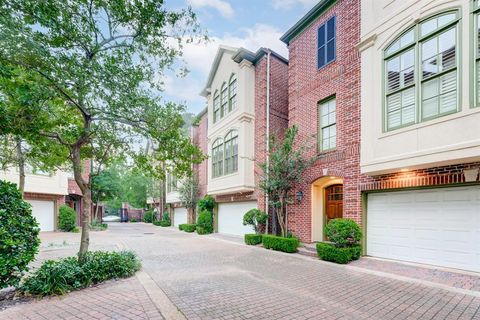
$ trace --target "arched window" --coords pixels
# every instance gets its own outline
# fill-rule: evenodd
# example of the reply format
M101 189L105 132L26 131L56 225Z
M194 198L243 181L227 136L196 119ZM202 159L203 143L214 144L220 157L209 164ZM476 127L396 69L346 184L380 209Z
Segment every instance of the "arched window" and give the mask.
M224 151L224 147L223 143L221 139L218 139L213 143L212 148L212 177L214 178L223 175L223 163Z
M222 87L221 88L221 115L219 116L223 117L228 111L227 109L228 103L228 87L226 83L223 83Z
M213 121L214 123L220 119L220 96L217 89L217 91L215 91L213 103Z
M231 130L225 137L225 174L233 173L238 171L238 132L235 130Z
M458 13L454 11L437 15L420 22L406 31L391 43L384 52L385 74L385 107L384 114L386 131L395 129L456 112L458 108L458 94L459 90L458 79Z
M235 109L237 105L237 79L235 74L233 74L230 79L229 84L229 112Z

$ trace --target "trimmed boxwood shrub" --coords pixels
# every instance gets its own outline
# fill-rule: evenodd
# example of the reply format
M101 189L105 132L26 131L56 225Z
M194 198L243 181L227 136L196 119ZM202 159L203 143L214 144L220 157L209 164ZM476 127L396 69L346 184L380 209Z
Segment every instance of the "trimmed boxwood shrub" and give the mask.
M338 219L334 219L329 221L325 228L325 233L329 241L335 244L336 247L342 247L353 246L359 243L362 237L362 233L360 228L356 222L351 219L346 219L340 218Z
M329 243L317 243L316 247L317 251L318 257L323 260L333 262L340 264L346 264L353 260L359 260L361 253L361 246L357 245L349 247L337 247L333 244Z
M183 224L182 230L186 232L191 233L195 231L196 229L196 224Z
M70 257L58 260L48 260L43 263L41 267L32 274L26 278L20 288L23 293L30 295L44 296L49 295L58 295L112 279L129 277L139 270L141 265L135 253L129 251L115 252L107 252L97 251L97 252L87 252L83 265L79 263L77 257Z
M38 224L32 215L30 204L23 200L21 194L15 184L0 180L0 289L10 286L17 286L24 272L28 270L27 266L34 258L40 243L38 236L39 232Z
M245 243L248 245L257 245L261 243L262 243L262 235L260 234L245 234L244 237Z
M277 251L281 251L289 253L293 253L297 251L297 247L299 246L299 241L297 238L293 237L288 238L271 235L263 235L262 238L262 243L264 247L268 249L272 249Z
M66 205L62 205L59 209L58 223L58 227L61 231L70 232L76 227L76 213L74 209Z
M202 210L199 214L197 221L196 228L198 234L208 234L213 232L213 217L212 213L206 210Z
M154 221L153 224L157 226L165 227L169 227L171 226L171 222L169 221L161 220L163 221Z
M131 218L130 221L132 223L136 223L137 221L137 219L135 218Z
M183 231L183 226L184 228L185 224L179 224L179 226L178 227L180 231Z

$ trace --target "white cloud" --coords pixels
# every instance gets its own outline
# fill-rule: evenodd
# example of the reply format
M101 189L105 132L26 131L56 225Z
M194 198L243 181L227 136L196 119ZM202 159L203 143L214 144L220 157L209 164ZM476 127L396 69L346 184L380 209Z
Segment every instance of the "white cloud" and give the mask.
M190 72L186 77L182 78L177 77L172 74L166 76L164 80L165 86L164 85L165 92L169 97L173 98L179 102L186 102L189 110L195 113L199 112L204 106L204 98L198 95L206 83L211 66L219 45L225 45L235 47L243 47L254 52L261 47L268 47L288 59L288 48L279 39L284 32L272 26L263 24L257 24L250 28L241 29L241 35L224 34L222 37L210 37L209 43L197 44L192 43L184 46L183 53L183 58Z
M272 4L274 8L274 9L281 10L287 10L293 8L294 6L301 5L304 7L312 7L316 4L317 4L319 0L272 0Z
M223 17L229 18L233 17L234 13L234 10L231 5L227 2L223 0L189 0L188 3L194 8L213 8L217 10Z

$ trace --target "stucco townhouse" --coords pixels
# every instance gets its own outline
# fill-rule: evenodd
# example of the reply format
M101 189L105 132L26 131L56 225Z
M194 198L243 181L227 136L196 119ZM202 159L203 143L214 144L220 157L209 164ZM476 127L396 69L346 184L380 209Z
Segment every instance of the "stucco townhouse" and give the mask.
M52 172L44 171L27 165L26 169L24 199L32 205L32 213L39 224L40 231L56 231L58 228L58 212L61 205L66 204L73 208L77 213L77 224L80 225L80 216L82 208L82 193L75 181L72 174L66 171L59 170ZM4 171L0 171L0 180L6 180L18 184L19 180L18 168L10 168ZM90 173L90 162L86 160L83 174L87 179Z
M361 172L365 175L360 186L364 199L365 253L372 256L416 262L475 271L480 271L480 191L479 181L480 153L480 28L480 1L420 0L416 1L384 0L362 0L361 39L358 47L361 54Z
M223 234L240 235L252 232L251 228L243 225L243 216L248 210L264 206L264 196L256 189L259 173L258 163L265 161L267 133L281 135L288 125L287 76L288 61L270 49L262 48L255 52L240 48L220 46L215 57L204 90L200 93L207 99L207 108L199 114L199 124L193 130L192 135L196 143L208 157L203 163L197 166L196 171L199 178L200 196L208 194L214 197L218 205L215 211L215 231ZM173 191L175 187L169 189L167 180L167 202L171 202L174 212L174 225L186 222L186 212L178 198L178 192Z

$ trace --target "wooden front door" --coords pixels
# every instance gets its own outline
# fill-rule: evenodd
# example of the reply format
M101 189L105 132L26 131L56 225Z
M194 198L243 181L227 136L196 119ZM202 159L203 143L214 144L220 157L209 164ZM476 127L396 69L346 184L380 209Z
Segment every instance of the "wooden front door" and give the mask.
M328 223L330 219L343 218L343 185L332 185L325 189L326 195L325 194L326 204L325 202L326 221L324 222Z

